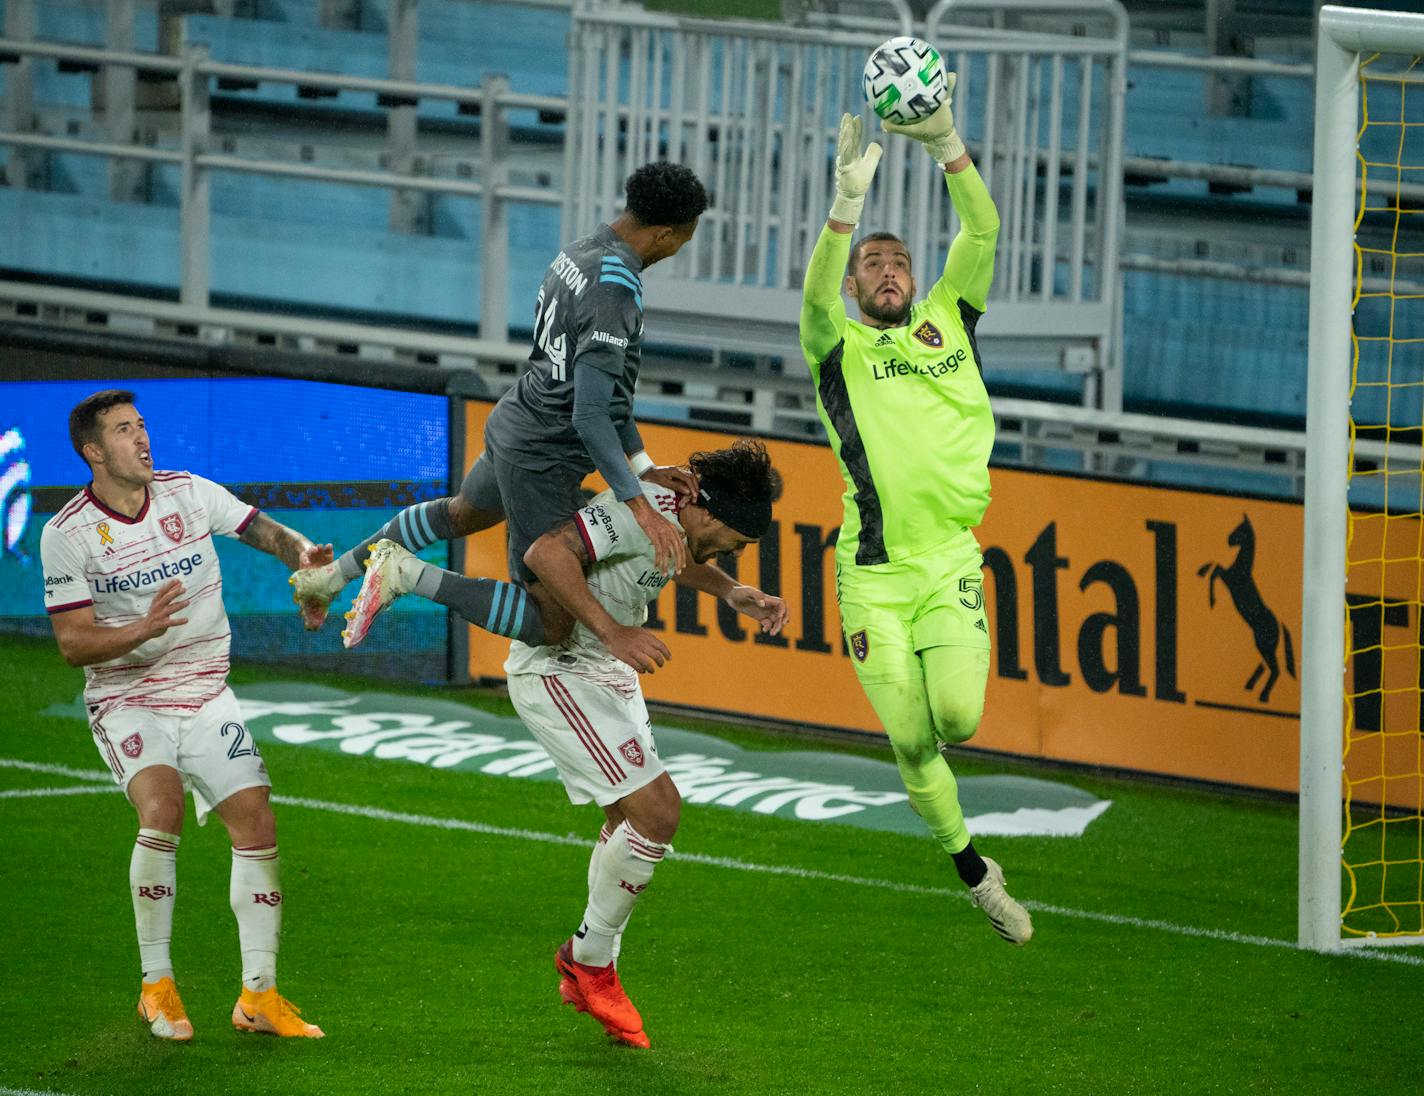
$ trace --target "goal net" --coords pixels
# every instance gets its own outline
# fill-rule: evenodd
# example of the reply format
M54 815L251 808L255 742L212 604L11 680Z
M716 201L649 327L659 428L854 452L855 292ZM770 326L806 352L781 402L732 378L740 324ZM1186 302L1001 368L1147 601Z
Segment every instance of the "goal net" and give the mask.
M1302 721L1299 939L1301 945L1323 951L1353 944L1424 943L1424 447L1424 57L1424 15L1324 7L1318 45L1312 243Z

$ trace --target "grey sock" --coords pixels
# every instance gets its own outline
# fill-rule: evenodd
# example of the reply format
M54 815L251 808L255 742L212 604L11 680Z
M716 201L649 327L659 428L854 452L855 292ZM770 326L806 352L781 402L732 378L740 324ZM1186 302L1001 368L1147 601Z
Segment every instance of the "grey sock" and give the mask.
M531 646L543 643L543 619L538 603L523 587L512 583L485 578L471 578L427 566L427 571L417 583L416 592L452 609L465 620L487 631L519 640ZM424 591L427 575L432 572L440 578L438 588L431 593Z
M373 544L381 539L389 539L416 553L436 541L453 539L454 533L449 514L450 498L446 497L414 505L401 511L379 531L341 556L337 563L343 578L350 581L360 576Z

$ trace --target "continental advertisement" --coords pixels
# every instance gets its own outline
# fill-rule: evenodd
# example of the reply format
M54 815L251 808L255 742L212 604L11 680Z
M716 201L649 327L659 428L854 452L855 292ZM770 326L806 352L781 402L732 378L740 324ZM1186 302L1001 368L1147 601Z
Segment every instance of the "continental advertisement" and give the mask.
M1298 789L1302 509L1296 504L999 468L993 470L993 502L979 530L994 654L983 723L971 744L980 749L1286 791ZM883 733L855 678L835 604L833 549L842 511L842 481L825 445L766 439L787 484L770 534L741 557L739 578L787 599L792 615L785 635L766 638L709 596L670 586L652 608L649 626L664 635L673 659L642 682L648 700L783 723ZM1349 767L1359 800L1414 803L1419 793L1420 706L1418 520L1375 516L1358 522L1351 547L1348 691L1352 694ZM640 425L649 452L661 463L683 462L690 452L727 444L735 435L677 426ZM467 543L466 570L471 575L507 576L502 537L490 532ZM508 641L471 628L470 674L500 678ZM479 452L488 403L467 403L467 469Z

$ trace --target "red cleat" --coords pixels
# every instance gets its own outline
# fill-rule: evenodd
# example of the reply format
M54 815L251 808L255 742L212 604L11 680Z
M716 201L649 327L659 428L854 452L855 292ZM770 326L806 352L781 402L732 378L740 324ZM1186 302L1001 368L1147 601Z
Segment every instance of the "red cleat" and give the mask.
M623 989L614 966L594 967L576 962L572 956L572 941L568 940L557 950L555 958L556 970L562 975L559 991L562 1000L580 1012L586 1012L601 1023L608 1034L623 1045L649 1050L651 1043L643 1029L642 1019Z

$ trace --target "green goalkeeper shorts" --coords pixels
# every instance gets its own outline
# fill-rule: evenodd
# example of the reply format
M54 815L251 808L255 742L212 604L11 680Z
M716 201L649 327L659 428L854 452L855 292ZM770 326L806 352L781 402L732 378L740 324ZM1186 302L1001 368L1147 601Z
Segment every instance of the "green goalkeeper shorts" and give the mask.
M876 565L837 567L837 594L846 640L861 684L920 679L922 673L917 653L939 645L989 649L991 645L984 605L981 549L971 530L965 528L954 540L922 555Z

